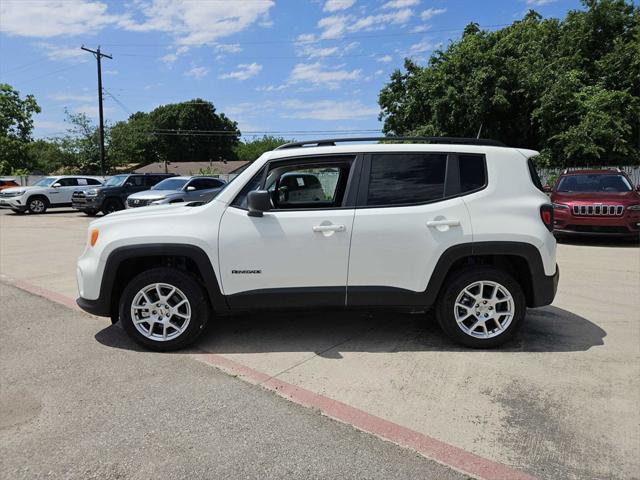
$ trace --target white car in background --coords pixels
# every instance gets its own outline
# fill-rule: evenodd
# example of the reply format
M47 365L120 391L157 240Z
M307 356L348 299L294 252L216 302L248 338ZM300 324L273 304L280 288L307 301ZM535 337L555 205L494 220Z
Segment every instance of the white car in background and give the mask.
M31 186L21 186L4 189L0 193L0 208L10 208L16 213L23 213L27 211L36 214L44 213L48 208L63 207L71 206L71 198L74 191L91 188L103 184L102 178L81 175L77 176L46 176Z

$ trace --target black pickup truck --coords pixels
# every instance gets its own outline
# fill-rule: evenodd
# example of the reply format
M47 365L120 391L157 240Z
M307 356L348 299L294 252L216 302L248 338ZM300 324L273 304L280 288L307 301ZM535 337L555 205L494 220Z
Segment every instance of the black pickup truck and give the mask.
M72 196L72 207L91 216L95 215L101 211L106 215L115 211L124 209L127 197L131 194L149 189L164 179L174 176L174 174L121 174L110 177L103 185L92 189L75 191Z

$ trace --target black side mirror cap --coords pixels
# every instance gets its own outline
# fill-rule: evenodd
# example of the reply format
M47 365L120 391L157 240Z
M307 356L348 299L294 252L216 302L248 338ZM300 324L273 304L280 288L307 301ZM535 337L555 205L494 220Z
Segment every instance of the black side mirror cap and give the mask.
M263 212L271 210L271 202L270 193L265 190L257 190L249 192L247 197L248 205L248 215L255 217L263 217Z

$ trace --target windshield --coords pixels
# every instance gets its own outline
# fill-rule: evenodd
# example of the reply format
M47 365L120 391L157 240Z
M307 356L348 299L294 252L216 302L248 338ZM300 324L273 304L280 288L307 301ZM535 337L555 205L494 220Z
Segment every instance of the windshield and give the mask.
M34 186L47 187L51 185L56 179L58 177L45 177L40 180L34 184Z
M580 175L571 175L561 178L558 184L557 191L562 192L590 193L603 192L628 192L633 189L627 179L622 175L582 174Z
M125 181L128 177L128 175L116 175L111 177L102 185L105 186L112 186L114 187L121 186Z
M153 190L180 190L187 183L187 179L170 178L162 181L150 188Z

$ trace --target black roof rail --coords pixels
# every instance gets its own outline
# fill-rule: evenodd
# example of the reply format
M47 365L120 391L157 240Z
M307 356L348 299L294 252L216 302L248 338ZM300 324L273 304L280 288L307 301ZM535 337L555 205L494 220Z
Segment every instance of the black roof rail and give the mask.
M507 145L497 140L459 137L412 137L390 136L380 136L376 137L359 137L312 140L288 143L278 146L275 150L294 148L307 147L334 146L338 143L373 141L402 142L430 143L441 144L456 144L469 145L490 146L507 147Z

